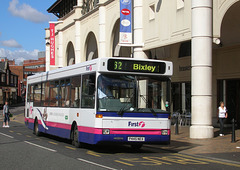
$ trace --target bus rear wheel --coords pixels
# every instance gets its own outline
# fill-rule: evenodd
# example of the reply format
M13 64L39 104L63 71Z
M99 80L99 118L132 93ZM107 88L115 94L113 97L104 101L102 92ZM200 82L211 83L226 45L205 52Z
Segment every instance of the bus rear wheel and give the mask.
M38 120L36 118L34 125L34 133L36 136L40 136L40 134L38 126Z
M72 143L76 148L80 148L81 146L80 142L78 141L79 135L78 129L76 124L74 127L73 134L73 139Z

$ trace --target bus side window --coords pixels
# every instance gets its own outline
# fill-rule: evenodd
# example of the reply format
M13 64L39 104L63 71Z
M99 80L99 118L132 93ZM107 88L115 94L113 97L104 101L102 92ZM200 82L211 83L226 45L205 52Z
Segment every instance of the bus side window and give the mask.
M33 96L34 92L33 94L33 88L34 86L33 85L29 85L30 89L29 87L29 102L33 102Z
M81 76L75 76L77 77L73 77L71 81L71 107L78 108L80 107L80 94L81 88L80 90L81 86Z
M40 84L35 84L34 87L34 96L33 103L34 101L34 106L41 106L41 84L39 83Z
M59 90L59 81L51 81L50 84L50 95L49 97L50 101L50 105L48 106L58 106L59 104L59 98L61 98L61 95L60 97L58 92Z
M28 85L27 98L27 102L30 102L31 100L31 85Z
M94 108L95 106L95 83L96 75L90 74L92 75L83 75L82 78L82 94L81 107L84 108Z
M50 86L50 82L45 82L44 84L43 82L42 91L42 106L49 106L49 96Z
M70 83L70 79L66 79L64 80L60 80L60 88L59 92L60 92L59 98L60 96L59 100L60 104L59 103L60 107L69 107L70 105L70 88L71 84Z

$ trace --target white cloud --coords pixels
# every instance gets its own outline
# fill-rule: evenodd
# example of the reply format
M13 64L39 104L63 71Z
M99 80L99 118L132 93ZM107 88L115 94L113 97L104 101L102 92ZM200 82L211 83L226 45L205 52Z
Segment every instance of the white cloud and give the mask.
M8 9L13 16L15 16L20 17L35 23L40 23L49 21L49 16L42 13L33 8L29 5L24 3L24 4L19 5L19 1L17 0L12 0L9 4L9 5Z
M22 48L22 47L16 40L12 39L9 40L1 41L0 42L0 43L2 46L16 48Z
M0 57L5 57L11 60L13 60L14 59L17 64L24 61L25 60L33 59L37 59L39 50L28 51L20 49L20 50L11 51L11 50L0 48Z

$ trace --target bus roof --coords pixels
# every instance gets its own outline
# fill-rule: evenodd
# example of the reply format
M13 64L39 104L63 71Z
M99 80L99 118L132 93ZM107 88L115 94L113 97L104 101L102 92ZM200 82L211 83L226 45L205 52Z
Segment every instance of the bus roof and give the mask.
M33 83L41 81L45 81L49 80L58 79L65 77L74 76L81 74L87 74L95 72L103 73L107 73L136 74L146 75L167 76L172 76L173 71L172 62L168 61L156 60L145 59L123 58L117 57L119 58L99 58L84 62L75 64L73 65L64 67L50 71L45 72L29 76L28 76L27 80ZM153 68L157 64L161 64L159 63L164 63L166 68L165 67L165 72L161 74L161 73L156 72ZM116 61L124 64L126 68L122 70L118 69L114 70L115 66L110 66L111 63ZM139 69L134 70L129 68L129 64L133 65L136 61L136 68L139 66ZM144 63L150 63L151 66L149 66ZM149 70L145 71L144 69L146 69L149 68ZM152 69L151 71L150 69L151 67ZM143 63L145 64L140 64Z

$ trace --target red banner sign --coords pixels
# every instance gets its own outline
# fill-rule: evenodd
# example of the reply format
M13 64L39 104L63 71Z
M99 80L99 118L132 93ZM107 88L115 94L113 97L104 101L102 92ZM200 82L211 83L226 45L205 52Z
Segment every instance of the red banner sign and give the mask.
M50 65L55 65L55 25L54 23L50 23Z

